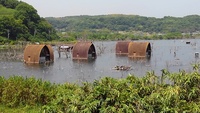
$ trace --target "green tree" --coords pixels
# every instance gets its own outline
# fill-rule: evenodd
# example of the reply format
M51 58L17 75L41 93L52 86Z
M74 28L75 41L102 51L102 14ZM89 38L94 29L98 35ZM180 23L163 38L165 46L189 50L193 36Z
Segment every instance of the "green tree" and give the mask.
M1 30L0 34L1 36L6 37L9 39L14 40L16 40L17 37L22 34L26 34L28 29L21 23L23 22L19 20L15 20L12 16L4 16L0 18L0 32Z
M20 3L16 0L0 0L0 4L1 4L6 7L9 8L15 9L14 8Z

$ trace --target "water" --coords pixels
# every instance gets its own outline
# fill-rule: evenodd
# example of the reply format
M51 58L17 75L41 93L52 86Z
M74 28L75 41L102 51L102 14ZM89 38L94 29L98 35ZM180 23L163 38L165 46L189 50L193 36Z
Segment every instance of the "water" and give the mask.
M33 76L37 78L42 78L43 80L47 80L56 83L63 83L67 82L74 83L79 83L87 81L91 82L107 76L117 78L124 78L128 76L128 74L132 74L139 77L145 76L146 72L150 71L154 71L157 76L161 75L161 69L167 69L171 72L179 72L179 70L186 70L187 72L191 72L192 68L191 64L197 63L200 61L199 58L195 58L195 52L200 52L200 39L191 39L185 40L147 40L151 43L152 49L151 59L142 59L138 60L130 59L126 56L115 56L115 46L117 42L115 41L97 42L93 42L96 49L98 55L96 60L92 61L84 61L86 62L79 61L75 61L70 58L66 58L66 57L63 53L59 59L57 50L56 52L56 47L54 47L54 63L48 66L42 65L28 65L18 61L0 61L0 75L7 77L15 75L20 75L25 77L29 77ZM117 65L121 65L132 66L130 71L119 71L111 69ZM190 44L186 44L186 42L190 42Z

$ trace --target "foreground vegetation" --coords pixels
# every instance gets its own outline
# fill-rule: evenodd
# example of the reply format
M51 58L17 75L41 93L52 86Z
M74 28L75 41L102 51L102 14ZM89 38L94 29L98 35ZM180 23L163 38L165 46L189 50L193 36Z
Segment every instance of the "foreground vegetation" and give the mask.
M81 85L69 83L61 84L56 84L34 78L26 78L19 76L13 76L8 78L0 77L0 111L4 113L9 112L32 112L39 113L37 112L50 113L64 112L77 113L107 113L124 112L129 113L138 112L136 113L143 112L200 112L200 74L198 71L198 65L194 66L195 71L187 74L184 70L177 73L171 73L164 69L162 71L162 76L156 76L154 72L147 72L146 76L139 78L133 75L128 75L127 78L122 79L118 79L107 77L97 80L92 83L88 83L86 82Z

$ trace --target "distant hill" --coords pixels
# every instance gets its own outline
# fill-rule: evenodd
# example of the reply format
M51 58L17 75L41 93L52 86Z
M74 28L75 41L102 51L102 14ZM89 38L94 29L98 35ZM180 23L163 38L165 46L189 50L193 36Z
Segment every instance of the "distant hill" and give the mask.
M58 37L55 30L51 24L43 18L42 18L37 14L37 10L33 7L30 5L24 2L16 0L1 0L0 3L0 42L4 39L14 40L18 40L37 41L41 41L52 40L58 38Z
M165 16L167 17L161 18L147 17L136 15L122 15L115 14L113 15L109 15L89 16L85 15L81 16L69 16L57 18L53 17L50 17L44 18L51 23L57 30L62 31L67 31L65 32L72 31L82 31L87 30L91 31L93 30L97 31L105 29L112 31L140 31L152 33L154 32L157 33L162 33L175 32L186 33L200 31L200 16L198 15L189 15L181 18L175 17Z

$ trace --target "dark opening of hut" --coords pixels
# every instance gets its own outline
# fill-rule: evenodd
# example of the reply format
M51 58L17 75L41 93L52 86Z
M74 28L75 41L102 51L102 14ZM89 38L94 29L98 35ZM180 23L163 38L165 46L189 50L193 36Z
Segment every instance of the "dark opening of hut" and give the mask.
M131 42L129 43L128 52L128 57L132 58L136 58L145 57L150 58L151 56L151 46L149 42Z
M39 64L48 62L50 63L54 61L54 56L52 47L49 45L27 45L24 51L24 62L29 64L33 63L31 64Z
M120 41L122 42L117 42L116 47L116 55L128 55L128 48L130 41Z
M86 59L84 60L91 59L96 59L97 55L96 57L96 52L95 47L92 42L78 42L74 45L73 49L72 54L73 59Z

